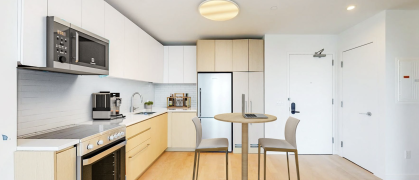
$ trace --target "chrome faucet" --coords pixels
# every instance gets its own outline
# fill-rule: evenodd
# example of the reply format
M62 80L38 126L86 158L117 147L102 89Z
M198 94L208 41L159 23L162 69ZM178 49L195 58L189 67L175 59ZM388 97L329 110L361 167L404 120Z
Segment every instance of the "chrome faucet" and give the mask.
M141 103L143 103L143 97L140 93L136 92L132 95L131 100L131 109L130 107L131 112L136 112L134 111L138 109L141 107L134 107L133 100L135 95L139 95L141 100Z

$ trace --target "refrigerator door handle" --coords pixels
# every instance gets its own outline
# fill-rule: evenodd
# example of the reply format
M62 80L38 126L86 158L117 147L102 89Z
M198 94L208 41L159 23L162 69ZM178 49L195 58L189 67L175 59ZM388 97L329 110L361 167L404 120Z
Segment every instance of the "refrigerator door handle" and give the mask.
M202 100L201 102L201 87L199 90L199 117L203 116L202 115L202 109L201 106L202 108L201 104Z

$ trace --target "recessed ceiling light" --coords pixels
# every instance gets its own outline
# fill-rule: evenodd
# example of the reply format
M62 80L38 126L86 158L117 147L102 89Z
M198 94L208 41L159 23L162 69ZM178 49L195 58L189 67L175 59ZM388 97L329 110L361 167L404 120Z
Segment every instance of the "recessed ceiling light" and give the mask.
M351 10L355 9L355 6L349 6L348 5L347 10Z
M216 21L224 21L229 20L237 16L239 12L239 6L235 3L233 1L227 0L207 0L203 2L202 2L199 7L199 11L201 15L208 19Z
M277 6L273 6L272 5L271 10L277 10L278 7Z

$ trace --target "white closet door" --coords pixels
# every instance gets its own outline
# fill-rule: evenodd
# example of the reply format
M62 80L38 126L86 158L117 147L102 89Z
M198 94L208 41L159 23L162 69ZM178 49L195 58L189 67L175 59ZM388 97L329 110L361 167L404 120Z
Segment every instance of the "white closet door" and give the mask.
M343 113L343 157L344 157L372 172L376 172L376 162L375 153L381 150L377 148L378 123L379 119L377 118L378 110L378 93L381 89L378 88L378 79L379 66L377 66L378 60L376 53L376 45L372 43L342 53L342 57L344 65L342 69L343 77L342 76L343 88L343 105L342 109ZM372 115L366 115L369 111ZM402 157L402 153L400 153L400 157Z
M82 28L87 30L93 33L103 37L105 34L105 4L108 4L103 0L82 0Z
M196 62L196 46L184 46L184 50L183 69L183 82L186 83L197 83L197 79Z
M82 0L48 0L48 16L55 16L77 26L82 27Z
M246 94L246 100L248 99L249 91L248 92L249 82L249 73L247 72L233 72L233 113L242 113L242 94ZM242 133L242 124L238 123L233 123L233 149L235 153L239 153L241 152L241 148L235 148L236 144L241 146L242 141L242 137L241 139Z
M184 53L184 47L182 46L169 46L169 83L182 83L184 82L183 77L184 65L183 67Z
M125 60L124 52L125 44L124 33L120 33L124 31L125 17L115 9L111 6L105 2L105 37L110 41L109 48L109 63L110 71L109 75L113 77L124 78L124 62L129 60Z
M249 95L248 112L251 113L258 113L263 114L264 112L264 76L263 72L249 72ZM249 124L249 145L250 143L249 153L257 153L257 149L258 139L260 138L264 138L264 123L251 123L253 124Z

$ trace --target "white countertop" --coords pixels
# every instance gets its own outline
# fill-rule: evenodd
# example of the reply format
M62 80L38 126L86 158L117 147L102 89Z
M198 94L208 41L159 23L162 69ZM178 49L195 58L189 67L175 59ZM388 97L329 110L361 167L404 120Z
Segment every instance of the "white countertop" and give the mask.
M79 140L75 139L17 139L17 150L20 151L59 151L61 150L79 143ZM115 120L99 121L93 121L91 120L79 124L119 124L129 126L137 123L154 117L163 114L167 112L178 113L192 113L196 112L196 109L192 109L184 110L183 109L169 110L166 108L153 108L151 112L157 112L151 115L134 114L139 112L143 112L146 110L141 110L135 113L123 114L127 117L124 119Z
M79 143L79 139L18 139L17 142L18 145L17 148L18 151L59 151Z

